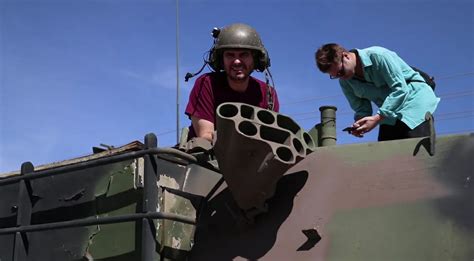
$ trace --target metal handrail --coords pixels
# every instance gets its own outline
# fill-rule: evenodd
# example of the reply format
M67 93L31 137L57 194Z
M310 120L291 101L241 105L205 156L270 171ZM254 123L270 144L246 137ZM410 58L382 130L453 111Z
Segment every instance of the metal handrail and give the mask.
M143 218L152 219L164 219L176 221L188 224L196 225L195 219L180 215L171 213L151 212L148 213L138 213L130 214L108 217L97 217L66 221L57 222L33 225L13 227L6 228L0 229L0 235L7 234L13 234L17 232L32 232L48 230L67 228L86 226L128 222L131 221L135 221Z

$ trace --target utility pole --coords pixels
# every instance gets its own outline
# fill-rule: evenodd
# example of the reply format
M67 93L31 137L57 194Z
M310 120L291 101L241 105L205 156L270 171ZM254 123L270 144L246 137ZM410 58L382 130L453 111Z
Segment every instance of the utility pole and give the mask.
M179 112L180 108L179 104L180 104L179 100L180 96L179 72L179 0L176 0L176 78L176 84L177 88L176 93L176 142L178 143L180 142L179 138L180 126L180 116L179 118L180 113Z

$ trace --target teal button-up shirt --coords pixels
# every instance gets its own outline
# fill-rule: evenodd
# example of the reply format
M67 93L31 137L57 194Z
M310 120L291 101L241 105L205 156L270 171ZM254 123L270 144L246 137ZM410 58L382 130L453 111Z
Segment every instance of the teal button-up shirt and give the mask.
M339 80L342 89L351 107L355 112L354 119L359 119L363 117L372 115L372 110L371 101L380 109L376 112L385 117L381 124L394 125L397 119L401 120L409 127L413 129L425 121L425 115L427 111L433 114L440 100L434 93L430 86L423 82L411 82L407 84L408 80L424 81L420 74L416 72L408 65L394 52L382 47L375 46L364 49L356 49L360 58L362 63L365 81L353 78L346 80Z

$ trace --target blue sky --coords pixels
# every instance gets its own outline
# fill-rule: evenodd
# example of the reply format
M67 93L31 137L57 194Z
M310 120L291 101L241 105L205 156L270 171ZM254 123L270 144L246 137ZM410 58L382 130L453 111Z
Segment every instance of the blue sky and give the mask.
M35 166L89 154L92 147L101 143L119 146L134 140L142 140L145 134L151 132L157 134L160 147L176 144L176 2L170 0L0 0L0 173L19 169L22 162L31 161ZM474 0L363 0L359 1L339 0L323 1L301 0L265 0L257 1L197 0L189 1L179 0L179 34L180 128L190 124L184 110L194 79L184 83L184 73L197 71L202 64L202 56L212 45L211 29L242 21L257 29L269 53L272 64L271 69L281 104L281 113L291 116L303 128L307 130L320 121L318 108L323 105L334 105L338 107L338 144L376 141L377 129L361 140L343 133L340 129L352 123L352 113L337 83L319 72L314 65L314 50L324 43L337 42L348 48L361 48L377 45L394 50L411 65L416 66L435 76L437 83L437 93L442 100L435 114L437 131L441 135L456 133L474 132L474 53ZM253 73L257 77L263 79L263 74Z

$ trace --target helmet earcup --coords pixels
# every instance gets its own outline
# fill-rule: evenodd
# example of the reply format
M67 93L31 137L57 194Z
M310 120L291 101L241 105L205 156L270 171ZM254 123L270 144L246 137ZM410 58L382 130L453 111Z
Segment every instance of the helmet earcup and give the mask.
M260 49L257 59L255 59L255 69L260 72L263 72L266 68L270 66L270 58L269 58L267 50L264 48L263 47L261 51Z
M209 52L209 54L208 63L213 70L217 72L218 72L224 69L222 63L222 50L216 50L213 46Z

